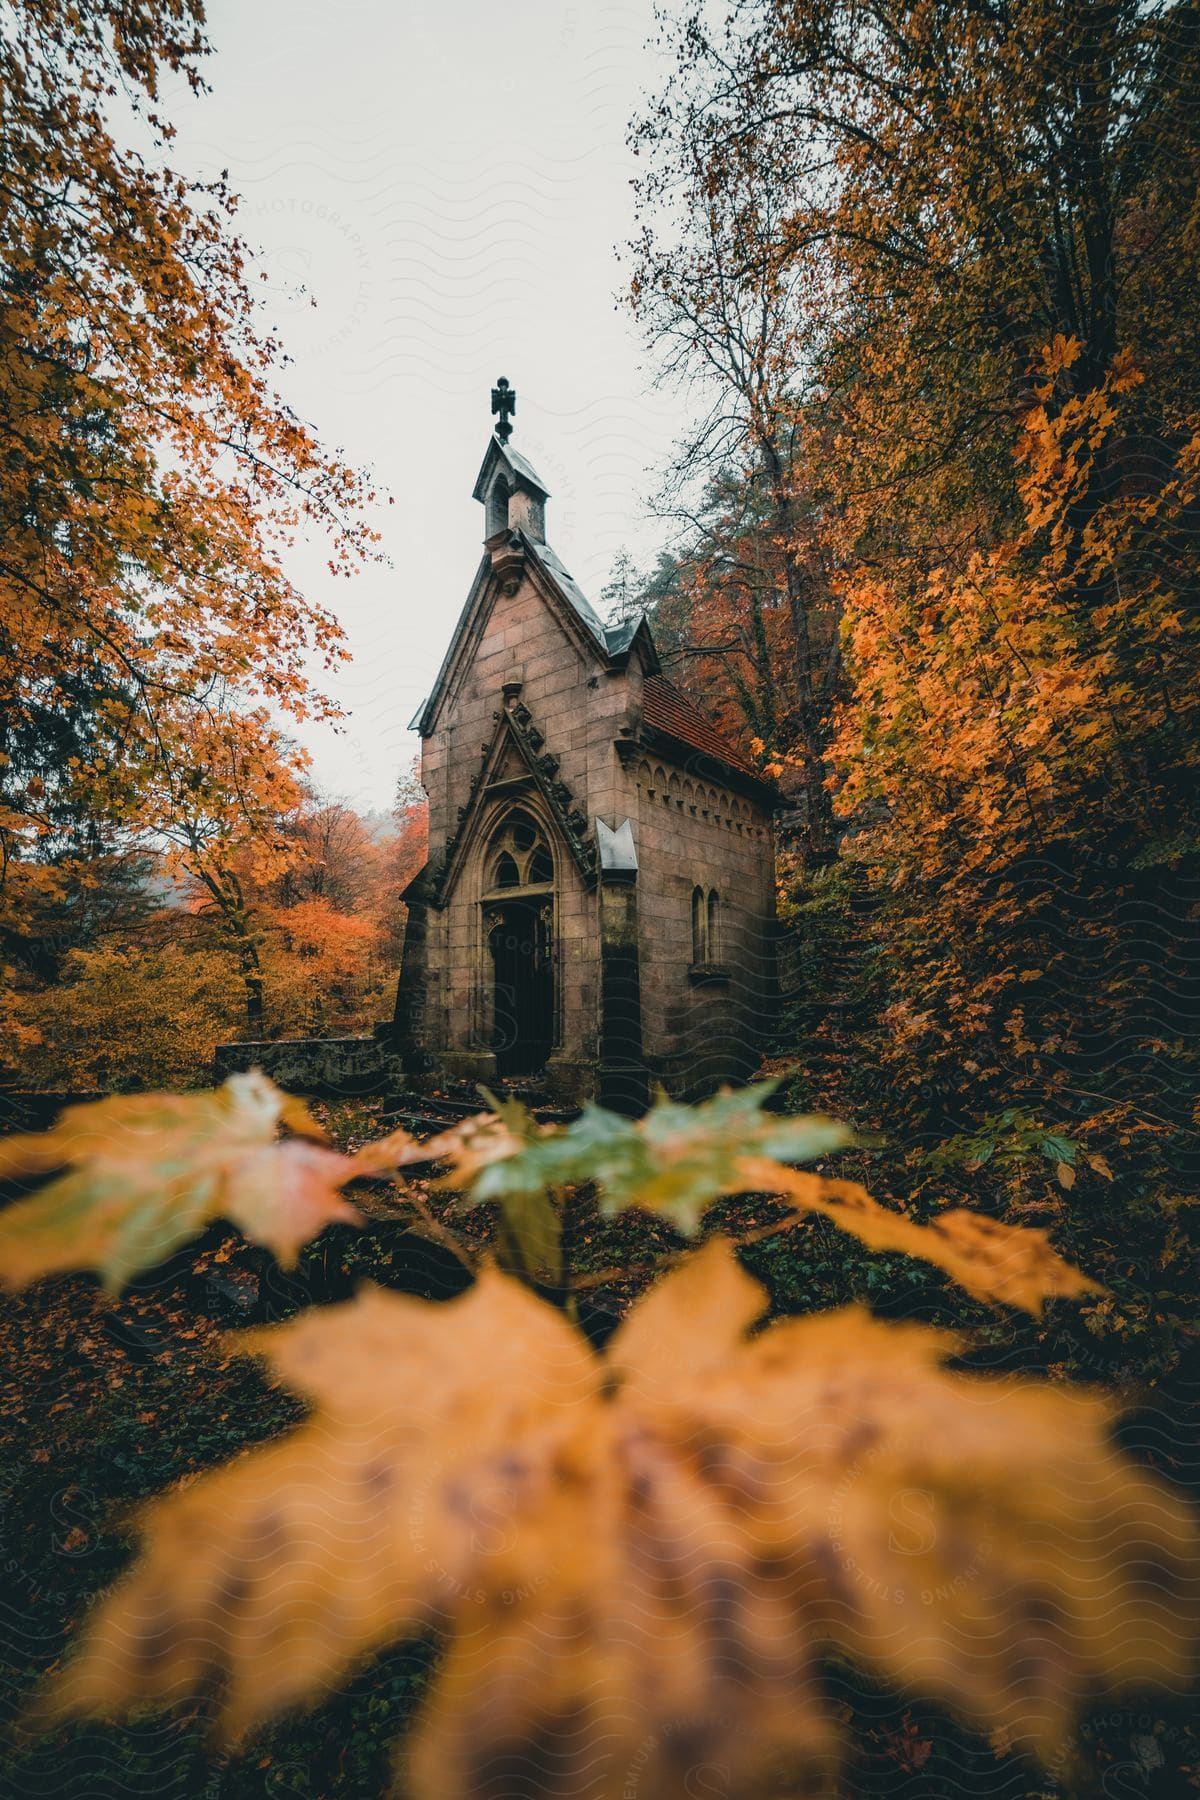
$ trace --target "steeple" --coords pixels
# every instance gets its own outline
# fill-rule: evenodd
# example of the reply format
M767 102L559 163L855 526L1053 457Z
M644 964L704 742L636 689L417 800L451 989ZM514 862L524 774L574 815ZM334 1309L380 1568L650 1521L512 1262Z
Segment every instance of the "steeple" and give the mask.
M545 543L545 502L550 493L534 469L508 442L513 429L510 416L516 409L516 392L505 377L500 377L491 392L491 409L499 418L486 452L472 496L485 505L485 541L503 530L521 529L536 543Z

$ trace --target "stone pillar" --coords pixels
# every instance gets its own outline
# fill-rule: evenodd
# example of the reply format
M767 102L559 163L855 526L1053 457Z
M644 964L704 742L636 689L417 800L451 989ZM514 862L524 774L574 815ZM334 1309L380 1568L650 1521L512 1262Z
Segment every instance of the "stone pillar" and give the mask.
M597 819L596 830L599 853L600 1021L599 1102L617 1112L637 1115L648 1105L648 1077L643 1056L637 892L637 861L630 823L627 819L615 833Z
M427 1074L432 1064L424 1013L425 994L428 976L426 945L430 886L428 865L409 885L403 896L406 907L405 933L391 1034L393 1049L409 1075Z

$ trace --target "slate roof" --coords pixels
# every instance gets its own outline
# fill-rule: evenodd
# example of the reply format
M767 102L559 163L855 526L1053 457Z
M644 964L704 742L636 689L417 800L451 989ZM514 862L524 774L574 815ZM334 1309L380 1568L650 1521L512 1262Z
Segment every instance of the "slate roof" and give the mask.
M549 573L557 586L604 652L608 653L609 649L605 625L577 583L567 570L554 550L546 542L536 543L526 538L527 545Z
M617 656L625 654L630 648L634 638L647 616L643 611L604 628L607 648L610 655Z
M521 476L543 499L549 497L550 492L536 471L524 456L510 444L503 444L494 434L489 442L473 491L473 499L482 500L485 496L486 484L491 472L494 461L503 460L512 472Z
M643 716L647 727L665 734L700 753L760 782L763 776L701 710L686 695L662 675L646 677L643 692Z

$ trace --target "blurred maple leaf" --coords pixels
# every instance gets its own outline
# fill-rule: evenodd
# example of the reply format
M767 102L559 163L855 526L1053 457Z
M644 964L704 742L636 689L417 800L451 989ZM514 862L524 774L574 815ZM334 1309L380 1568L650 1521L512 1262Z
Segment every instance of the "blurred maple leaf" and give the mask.
M280 1124L308 1139L323 1135L301 1102L278 1089L261 1073L234 1074L221 1088L208 1093L120 1096L66 1109L52 1131L0 1138L0 1180L66 1171L38 1192L0 1213L0 1284L15 1288L66 1269L95 1268L110 1291L119 1288L132 1274L157 1263L219 1216L229 1219L252 1240L267 1245L285 1266L294 1265L299 1247L332 1222L359 1223L360 1215L337 1190L357 1173L352 1161L317 1143L277 1138Z
M694 1233L706 1208L722 1195L745 1190L740 1160L750 1154L796 1161L812 1160L852 1141L847 1128L829 1119L766 1114L762 1108L778 1083L766 1082L723 1092L695 1106L670 1101L660 1092L644 1117L636 1121L587 1103L577 1121L558 1131L517 1132L510 1127L507 1149L482 1163L466 1145L462 1154L449 1147L458 1180L469 1184L472 1202L494 1200L504 1204L558 1187L595 1182L601 1211L609 1217L632 1205L661 1213L686 1234Z
M317 1145L275 1140L279 1123L312 1136L321 1132L304 1107L258 1074L236 1076L214 1094L127 1096L67 1110L53 1131L0 1140L0 1178L43 1174L70 1165L70 1172L0 1216L0 1280L16 1286L66 1268L97 1267L110 1288L156 1262L218 1215L228 1218L291 1265L300 1246L331 1222L359 1222L359 1214L337 1191L349 1181L447 1158L453 1167L439 1185L465 1191L467 1205L497 1202L496 1254L502 1267L533 1281L562 1281L560 1191L587 1182L595 1183L604 1215L635 1206L660 1213L684 1233L695 1233L707 1208L723 1195L756 1191L788 1198L800 1211L817 1211L873 1249L902 1251L943 1269L975 1296L1038 1311L1046 1297L1103 1291L1054 1253L1046 1233L954 1210L923 1226L877 1203L859 1184L799 1172L786 1162L815 1159L850 1142L847 1129L826 1117L770 1115L762 1109L775 1083L722 1092L693 1108L659 1098L637 1122L590 1104L566 1129L542 1124L518 1102L487 1097L495 1107L423 1142L401 1129L345 1158Z
M282 1708L321 1697L378 1647L436 1623L451 1640L405 1766L406 1793L445 1800L533 1790L618 1800L635 1768L647 1794L680 1796L699 1762L720 1762L743 1800L765 1794L783 1767L805 1792L828 1787L838 1752L836 1724L816 1682L820 1656L837 1651L1042 1755L1061 1746L1077 1702L1098 1683L1183 1682L1189 1669L1197 1559L1195 1527L1179 1498L1111 1448L1107 1400L1045 1384L947 1371L957 1338L920 1326L882 1324L858 1308L779 1322L752 1336L767 1295L716 1239L643 1298L599 1360L561 1314L494 1269L458 1300L439 1305L376 1290L239 1340L315 1404L313 1420L288 1437L151 1504L142 1559L94 1615L81 1650L44 1702L51 1717L180 1702L214 1689L222 1733L234 1740Z
M791 1198L800 1211L816 1211L875 1251L898 1251L940 1267L977 1299L1002 1302L1038 1315L1046 1299L1104 1292L1102 1287L1056 1254L1044 1229L1011 1225L964 1209L948 1210L924 1226L878 1203L858 1183L820 1178L747 1157L740 1168L747 1185L761 1187Z
M505 1115L472 1119L426 1144L425 1155L447 1155L455 1166L443 1185L466 1187L470 1204L495 1200L529 1270L557 1270L559 1214L549 1197L555 1190L589 1181L597 1185L600 1210L608 1217L632 1205L657 1212L686 1234L695 1234L707 1209L723 1195L758 1191L788 1198L802 1211L817 1211L873 1249L903 1252L941 1267L975 1297L1018 1306L1036 1314L1047 1297L1101 1291L1093 1281L1057 1257L1043 1231L1012 1226L957 1209L924 1226L877 1203L860 1184L799 1172L785 1164L818 1159L852 1142L848 1128L822 1116L771 1115L762 1109L778 1083L765 1081L688 1107L659 1095L650 1111L637 1122L587 1103L579 1119L562 1130L539 1126L524 1109L507 1102ZM409 1149L397 1146L398 1152L415 1161Z

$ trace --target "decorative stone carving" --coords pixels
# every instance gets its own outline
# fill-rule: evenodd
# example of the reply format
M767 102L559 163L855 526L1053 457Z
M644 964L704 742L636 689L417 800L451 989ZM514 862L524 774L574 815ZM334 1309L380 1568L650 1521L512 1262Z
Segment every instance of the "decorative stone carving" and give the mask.
M505 723L521 748L533 781L544 797L577 866L590 887L596 883L598 861L585 816L575 804L571 788L559 776L560 760L553 752L544 750L545 738L534 722L530 709L522 702L511 703L520 691L520 683L508 682L503 689L510 704L506 712L492 712L499 728ZM486 791L483 777L496 748L496 737L481 752L482 768L470 781L471 800L457 811L457 827L448 846L444 866L435 887L434 905L445 904L449 879L460 858L471 820L482 792Z

